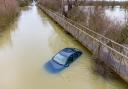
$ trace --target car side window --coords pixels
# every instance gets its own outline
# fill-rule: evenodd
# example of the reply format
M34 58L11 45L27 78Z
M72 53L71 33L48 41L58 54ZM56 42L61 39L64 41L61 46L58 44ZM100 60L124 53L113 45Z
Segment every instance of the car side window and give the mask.
M67 64L69 64L73 62L73 56L70 56L68 59Z

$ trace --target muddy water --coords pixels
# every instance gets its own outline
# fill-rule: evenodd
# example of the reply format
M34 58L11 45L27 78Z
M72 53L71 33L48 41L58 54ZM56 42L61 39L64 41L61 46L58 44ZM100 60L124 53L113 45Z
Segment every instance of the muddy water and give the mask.
M21 12L21 13L18 19L12 25L8 27L8 29L0 34L0 89L128 89L128 87L126 84L119 81L115 79L109 79L111 78L106 79L92 70L92 65L93 67L94 63L91 59L91 54L80 44L76 41L70 36L64 32L62 28L61 28L56 24L47 16L42 12L38 10L36 6L29 6L28 8L24 8ZM61 72L57 74L51 74L46 71L43 66L44 66L46 62L60 50L66 47L73 47L81 49L83 51L83 55L75 62L68 68Z

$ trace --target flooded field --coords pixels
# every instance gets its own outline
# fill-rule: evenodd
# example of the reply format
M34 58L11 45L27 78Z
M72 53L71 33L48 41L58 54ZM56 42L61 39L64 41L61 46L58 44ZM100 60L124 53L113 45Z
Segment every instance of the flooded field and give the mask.
M22 9L22 10L20 15L12 25L8 27L6 31L0 33L0 89L128 89L128 85L125 83L113 78L108 78L106 79L104 78L93 70L92 67L94 67L94 62L91 58L91 53L78 42L71 36L65 33L64 30L55 23L47 16L40 10L34 5ZM52 56L53 56L59 51L66 47L74 47L79 49L83 51L83 55L75 62L68 68L61 72L62 73L55 74L51 74L47 72L44 68L45 63L50 60Z
M91 10L93 12L98 11L99 12L98 15L104 15L105 16L112 21L116 23L118 23L123 24L121 25L127 24L128 20L128 8L127 7L115 6L80 6L81 9L85 11L85 13L90 13ZM100 13L101 12L103 13Z

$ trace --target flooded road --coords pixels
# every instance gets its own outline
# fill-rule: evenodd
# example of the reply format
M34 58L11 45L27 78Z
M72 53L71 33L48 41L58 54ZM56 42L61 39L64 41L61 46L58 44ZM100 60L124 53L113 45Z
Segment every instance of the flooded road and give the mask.
M128 89L128 87L126 84L119 81L115 79L106 79L92 70L92 65L93 67L94 63L91 59L91 53L90 53L79 43L70 36L64 32L62 28L60 27L55 23L47 16L42 12L38 10L36 6L29 6L26 10L26 8L22 10L20 15L13 24L7 28L7 30L1 33L0 36L0 89ZM81 49L83 51L83 55L67 69L58 74L51 74L46 71L43 66L44 66L46 62L50 60L50 58L56 54L57 52L66 47L73 47Z

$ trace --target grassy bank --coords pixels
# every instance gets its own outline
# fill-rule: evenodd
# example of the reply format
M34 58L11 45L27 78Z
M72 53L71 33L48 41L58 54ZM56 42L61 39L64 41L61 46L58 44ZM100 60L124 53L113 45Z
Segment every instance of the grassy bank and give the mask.
M4 30L5 27L10 23L13 18L17 16L19 12L19 8L18 4L16 0L0 0L0 31Z

